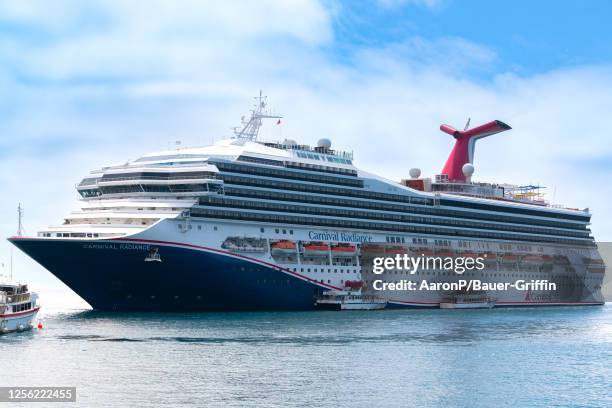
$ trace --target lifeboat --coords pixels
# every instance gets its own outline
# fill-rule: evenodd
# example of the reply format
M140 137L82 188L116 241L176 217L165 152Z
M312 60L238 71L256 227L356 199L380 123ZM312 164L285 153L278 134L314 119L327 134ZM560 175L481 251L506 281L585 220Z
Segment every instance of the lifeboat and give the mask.
M543 262L544 260L542 256L540 255L526 255L522 257L521 262L530 263L535 263L539 264Z
M282 240L271 244L271 250L272 254L295 254L296 252L296 243L291 241L286 240Z
M586 266L587 271L591 272L592 273L605 273L605 264L603 260L604 259L596 258L592 258L584 257L583 260Z
M419 248L415 250L412 251L415 253L415 256L420 256L422 255L426 257L431 257L435 256L434 251L430 249L426 248Z
M583 257L583 260L584 264L591 265L604 265L604 263L602 259L596 258Z
M385 249L383 245L371 244L362 244L361 249L362 253L384 253Z
M605 265L601 264L599 265L591 265L586 268L588 272L593 273L605 273Z
M348 243L340 243L336 245L331 247L332 255L337 256L351 256L356 254L357 253L357 249L356 245Z
M466 258L477 259L475 258L481 257L486 259L484 256L484 254L480 254L471 252L465 252L460 254L461 257Z
M385 248L385 253L394 254L403 254L407 253L407 248L400 246L389 246Z
M364 282L362 281L346 281L344 285L346 288L355 289L360 289L364 287Z
M328 256L330 248L328 244L320 243L309 243L303 245L304 253L305 256Z
M488 251L490 252L486 252L482 255L486 262L487 261L492 262L496 262L498 257L496 253L492 252Z
M519 257L519 256L515 254L511 254L507 253L508 254L504 254L501 256L501 260L502 262L515 263L518 261Z
M541 264L539 265L546 264L552 264L553 260L552 256L546 255L525 255L524 257L523 255L521 262L530 263Z
M553 261L553 257L549 255L542 255L542 260L545 262L552 263Z
M569 265L570 263L570 262L567 256L563 255L555 255L553 258L555 264L565 265Z

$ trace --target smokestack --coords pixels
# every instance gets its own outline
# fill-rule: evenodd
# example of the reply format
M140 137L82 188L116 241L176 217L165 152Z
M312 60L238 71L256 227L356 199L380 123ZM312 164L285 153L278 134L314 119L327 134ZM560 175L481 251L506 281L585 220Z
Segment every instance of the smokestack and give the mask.
M467 163L474 163L474 149L476 140L498 133L511 129L511 127L503 122L495 120L490 122L468 130L460 131L448 125L444 124L440 126L440 130L452 136L456 139L455 144L450 154L442 171L442 174L446 174L450 181L465 181L466 178L463 172L463 166Z

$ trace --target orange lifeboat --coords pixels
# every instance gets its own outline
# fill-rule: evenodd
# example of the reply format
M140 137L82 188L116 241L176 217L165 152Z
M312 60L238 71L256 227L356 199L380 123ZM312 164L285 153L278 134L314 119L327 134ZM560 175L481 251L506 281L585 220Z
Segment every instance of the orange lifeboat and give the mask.
M435 256L434 251L430 249L426 248L419 248L415 251L414 251L416 256L420 256L422 255L426 257L431 257Z
M336 245L331 247L332 255L339 256L351 256L356 254L357 253L357 249L356 245L348 243L339 243Z
M271 252L274 254L295 254L296 252L296 247L297 247L295 242L286 240L282 240L271 244Z
M480 254L471 252L465 252L459 255L464 258L466 258L476 259L476 258L480 257L484 258L484 254Z
M544 258L540 255L524 255L521 260L521 262L528 263L534 263L539 264L543 263Z
M304 256L328 256L330 248L328 244L326 244L319 242L313 243L303 244L304 252Z
M592 273L605 273L605 264L602 258L595 258L583 257L583 261L586 266L587 271L591 272Z
M403 254L407 253L407 248L400 246L389 246L385 248L385 253L394 254Z
M529 254L531 255L526 255L522 257L522 262L528 263L543 264L552 264L553 262L553 258L549 255L533 255Z
M542 259L544 262L551 263L553 262L553 257L549 255L542 255Z
M348 289L356 290L360 289L364 287L364 282L362 281L346 281L344 284L345 288L350 288Z
M517 254L505 253L507 254L503 254L501 257L502 262L505 262L514 263L518 261L519 257Z
M490 252L486 252L482 255L486 262L487 261L492 262L496 262L498 257L496 253L492 252L488 251Z
M373 244L362 244L361 251L362 249L362 253L384 253L385 249L383 245Z

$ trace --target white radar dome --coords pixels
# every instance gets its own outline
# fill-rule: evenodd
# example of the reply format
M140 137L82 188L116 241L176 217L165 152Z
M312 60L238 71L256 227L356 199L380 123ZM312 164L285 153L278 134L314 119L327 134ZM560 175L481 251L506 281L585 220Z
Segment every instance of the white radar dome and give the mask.
M331 147L331 140L327 138L321 138L323 139L319 139L317 143L317 146L321 148L330 149Z
M462 171L465 177L469 177L468 178L472 176L475 170L475 168L471 163L467 163L462 166Z
M284 145L289 146L296 146L297 144L298 143L294 140L290 139L285 139L283 143Z
M409 170L409 174L411 178L415 179L419 178L421 174L421 170L418 168L412 168Z

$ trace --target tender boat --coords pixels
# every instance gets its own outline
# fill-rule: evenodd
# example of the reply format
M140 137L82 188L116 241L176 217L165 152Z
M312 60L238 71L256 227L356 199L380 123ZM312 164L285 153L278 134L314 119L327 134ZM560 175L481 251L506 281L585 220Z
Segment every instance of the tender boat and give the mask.
M407 248L402 246L390 246L385 248L385 253L390 254L406 254L407 252Z
M295 254L296 252L296 243L292 241L284 240L282 240L271 244L271 250L272 254Z
M303 244L304 254L306 256L329 256L330 245L318 242L316 243Z
M35 318L39 310L37 293L29 292L27 284L13 283L0 283L0 334L12 332L29 330L33 327L32 322Z
M317 298L315 305L317 309L328 310L380 310L385 308L388 301L377 296L362 294L363 281L347 281L343 290L331 290L323 292L323 294Z
M492 298L483 293L475 293L467 294L457 294L450 297L439 304L440 309L489 309L495 307L495 299Z
M338 243L338 244L331 247L332 255L335 256L352 256L356 254L357 254L357 249L356 245L347 243Z

